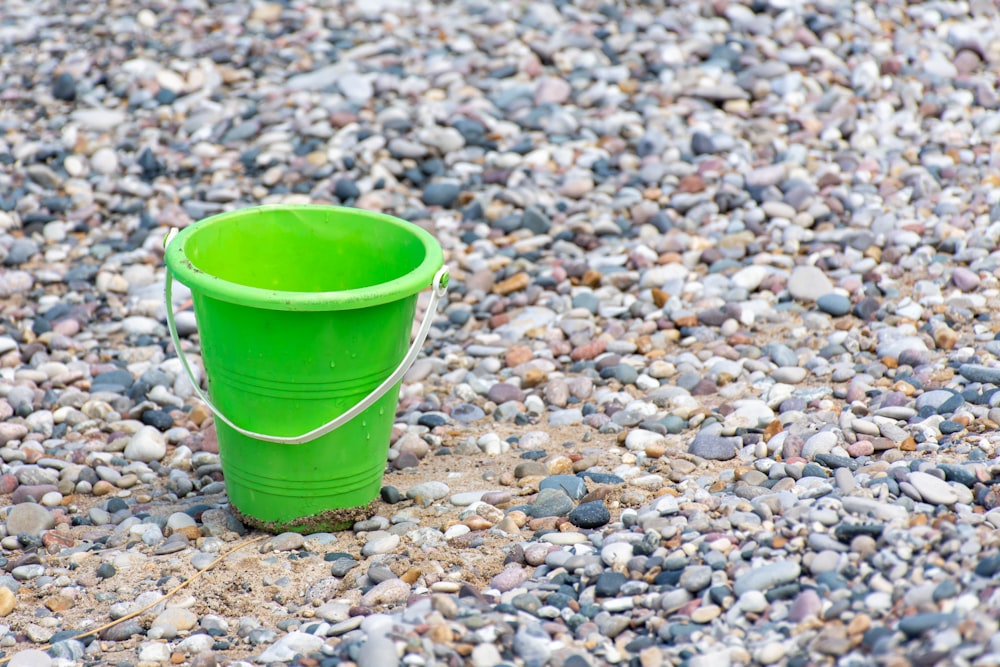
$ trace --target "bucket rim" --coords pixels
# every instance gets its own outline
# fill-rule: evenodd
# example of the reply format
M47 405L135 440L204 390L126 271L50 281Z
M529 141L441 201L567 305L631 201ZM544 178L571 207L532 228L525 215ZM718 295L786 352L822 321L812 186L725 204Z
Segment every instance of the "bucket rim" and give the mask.
M388 214L357 208L316 204L268 204L241 208L206 217L184 228L168 244L164 258L167 270L180 282L196 293L233 304L273 310L292 311L328 311L356 309L385 304L407 298L430 286L436 273L444 264L443 252L437 240L428 232L415 224ZM232 219L274 212L311 215L323 213L352 216L398 227L418 239L425 251L422 262L404 275L386 282L349 290L310 292L273 290L236 283L208 273L197 267L185 254L185 242L208 226L223 223Z

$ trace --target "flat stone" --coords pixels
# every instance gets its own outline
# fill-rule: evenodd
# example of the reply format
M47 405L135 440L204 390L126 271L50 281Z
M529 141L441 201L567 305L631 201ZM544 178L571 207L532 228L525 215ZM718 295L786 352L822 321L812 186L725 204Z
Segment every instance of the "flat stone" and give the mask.
M728 460L734 458L740 445L740 439L735 437L725 437L702 432L695 436L688 448L688 453L710 460Z
M583 479L572 475L554 475L542 480L539 485L539 490L548 489L557 489L563 492L574 501L579 501L587 492L586 485Z
M991 367L975 364L962 364L959 368L959 373L966 379L973 382L987 383L991 384L1000 385L1000 367Z
M580 528L588 529L597 528L607 524L611 518L610 512L603 501L594 501L581 504L569 512L568 517L569 521L574 525Z
M381 582L368 591L361 599L361 604L368 607L381 606L391 606L399 604L403 602L409 597L411 590L409 584L398 578L392 578Z
M44 506L33 503L23 503L12 506L8 513L6 527L8 535L16 535L25 534L35 537L40 536L43 532L52 528L55 522L52 513Z
M131 438L125 448L124 454L127 458L148 463L161 460L166 454L167 446L163 434L153 426L142 426Z
M306 655L320 650L324 643L324 638L298 631L293 631L281 637L258 656L257 661L267 664L278 662L290 662L299 654Z
M799 564L791 561L780 561L753 568L737 577L734 583L734 592L739 596L750 590L766 591L779 585L796 581L802 572Z
M828 293L821 296L816 300L816 304L819 310L835 317L840 317L849 314L851 309L851 303L849 298L840 294L834 293Z
M536 499L529 509L529 515L536 518L562 516L566 515L573 507L573 502L561 488L547 488L539 491Z
M420 499L432 501L439 500L446 497L450 494L450 489L445 483L437 481L429 481L415 485L407 490L406 497L412 500L416 499Z
M955 489L950 486L948 482L927 473L916 471L909 474L909 481L918 492L925 502L932 504L953 505L958 501L959 496Z
M810 302L814 302L821 297L832 292L834 287L830 280L822 269L813 265L801 265L794 268L788 280L788 290L795 299Z

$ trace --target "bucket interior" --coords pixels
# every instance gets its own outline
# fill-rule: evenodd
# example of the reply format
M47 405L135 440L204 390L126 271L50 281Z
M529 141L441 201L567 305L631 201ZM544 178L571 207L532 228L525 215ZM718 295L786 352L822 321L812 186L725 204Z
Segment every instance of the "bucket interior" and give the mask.
M225 224L201 224L186 240L183 251L196 270L227 282L247 287L285 292L339 292L381 285L403 277L420 267L427 258L427 248L421 238L402 225L386 223L382 218L317 209L313 210L261 210L225 220Z

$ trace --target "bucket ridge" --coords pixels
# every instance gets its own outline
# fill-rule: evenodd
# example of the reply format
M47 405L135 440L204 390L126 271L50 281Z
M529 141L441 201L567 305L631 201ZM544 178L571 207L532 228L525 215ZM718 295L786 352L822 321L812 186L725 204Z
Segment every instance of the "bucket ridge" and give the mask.
M320 400L345 398L367 393L386 379L396 367L395 364L370 373L354 375L344 379L324 381L284 380L267 378L242 372L232 368L212 368L209 377L210 390L223 384L229 387L261 396L280 398Z

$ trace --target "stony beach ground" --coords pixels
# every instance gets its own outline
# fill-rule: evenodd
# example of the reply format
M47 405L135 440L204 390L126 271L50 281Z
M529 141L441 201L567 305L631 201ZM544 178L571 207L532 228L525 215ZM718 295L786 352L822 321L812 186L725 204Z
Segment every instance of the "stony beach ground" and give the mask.
M772 0L692 2L223 2L155 0L122 3L7 0L0 11L0 503L0 649L8 666L142 665L584 666L1000 665L1000 425L1000 253L1000 12L987 0L911 3ZM420 359L404 380L382 494L373 517L335 534L270 535L244 528L228 507L211 416L196 399L166 336L162 239L167 232L215 213L262 203L337 203L395 214L431 231L444 248L453 283ZM200 343L190 309L178 315L185 348L197 359Z

